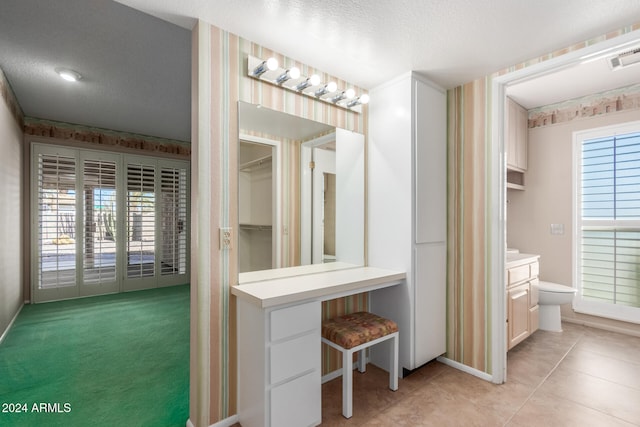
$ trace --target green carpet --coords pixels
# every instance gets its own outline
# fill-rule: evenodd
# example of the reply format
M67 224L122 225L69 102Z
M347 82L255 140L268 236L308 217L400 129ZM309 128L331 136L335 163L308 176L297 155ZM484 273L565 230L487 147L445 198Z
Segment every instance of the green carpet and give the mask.
M189 285L25 306L0 347L0 426L154 426L184 426L188 417L189 369ZM27 412L15 414L16 405Z

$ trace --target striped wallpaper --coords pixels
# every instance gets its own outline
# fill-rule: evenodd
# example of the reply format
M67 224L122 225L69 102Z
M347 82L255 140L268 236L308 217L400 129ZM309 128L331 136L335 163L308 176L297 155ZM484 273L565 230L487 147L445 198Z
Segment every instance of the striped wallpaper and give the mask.
M365 134L366 140L367 120L366 108L359 114L250 78L246 74L246 59L248 55L264 58L273 56L286 66L297 65L306 76L316 72L324 81L335 80L339 87L348 87L347 83L230 33L200 21L194 31L194 78L193 101L194 131L192 160L193 170L192 187L197 203L207 206L192 207L194 232L192 251L192 326L191 397L190 418L195 425L208 425L233 415L236 410L237 386L236 382L235 301L231 298L229 288L238 282L237 255L235 251L221 251L217 249L218 228L229 226L234 230L238 230L238 181L237 177L238 127L237 101L244 101ZM323 309L325 317L366 308L368 300L364 294L325 303ZM283 150L283 160L297 169L299 154L292 150ZM283 207L290 224L296 224L297 207L292 204ZM324 361L325 371L335 369L338 357L325 353ZM297 185L290 181L283 184L286 192L296 195ZM295 260L295 256L288 252L285 257L290 261ZM359 94L363 91L353 87ZM203 254L211 256L207 260Z
M246 55L261 57L276 56L282 64L298 66L306 74L319 71L200 21L194 32L194 70L193 97L194 107L193 190L198 199L192 209L194 231L192 277L192 321L191 402L190 417L195 425L209 425L234 414L236 410L235 308L228 289L237 283L237 262L234 251L222 252L217 249L218 226L230 226L237 230L237 101L242 100L366 134L368 114L356 114L246 77ZM481 371L491 373L491 272L490 228L492 192L489 187L491 127L491 81L496 77L568 53L640 28L640 23L514 66L456 88L448 92L448 297L448 336L447 357ZM323 308L326 317L367 306L366 296L358 296L327 304ZM329 356L324 363L324 371L333 369L333 360ZM289 153L291 163L295 161L295 154ZM329 76L319 73L326 81Z
M490 186L491 160L489 156L492 138L491 131L492 116L491 84L495 78L595 44L640 29L640 23L629 26L513 66L448 91L448 241L448 331L447 358L490 374L492 361L491 346L491 266L494 258L501 255L491 253L490 239L492 234L491 219L494 214L491 210L492 196Z

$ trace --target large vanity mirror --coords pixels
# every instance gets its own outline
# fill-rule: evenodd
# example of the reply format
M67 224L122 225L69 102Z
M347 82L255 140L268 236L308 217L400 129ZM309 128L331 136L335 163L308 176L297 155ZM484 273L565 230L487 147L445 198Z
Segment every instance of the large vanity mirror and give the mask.
M238 177L239 199L238 263L241 284L249 280L248 272L253 272L336 262L364 265L364 135L244 102L238 102L239 129ZM281 275L295 274L300 268L277 272Z

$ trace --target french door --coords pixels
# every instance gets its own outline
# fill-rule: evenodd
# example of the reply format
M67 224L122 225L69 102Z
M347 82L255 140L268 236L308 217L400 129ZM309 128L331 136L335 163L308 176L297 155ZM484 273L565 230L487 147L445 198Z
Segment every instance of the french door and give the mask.
M32 158L32 217L32 279L33 301L38 302L188 283L188 185L189 169L188 162L75 149L33 143Z

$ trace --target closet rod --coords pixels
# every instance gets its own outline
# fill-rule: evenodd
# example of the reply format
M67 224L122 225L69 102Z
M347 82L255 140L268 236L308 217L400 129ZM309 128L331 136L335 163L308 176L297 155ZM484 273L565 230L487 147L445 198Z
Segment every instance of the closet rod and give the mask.
M273 156L270 155L249 161L240 165L240 170L250 169L252 167L256 166L260 166L264 164L272 161L272 157Z

